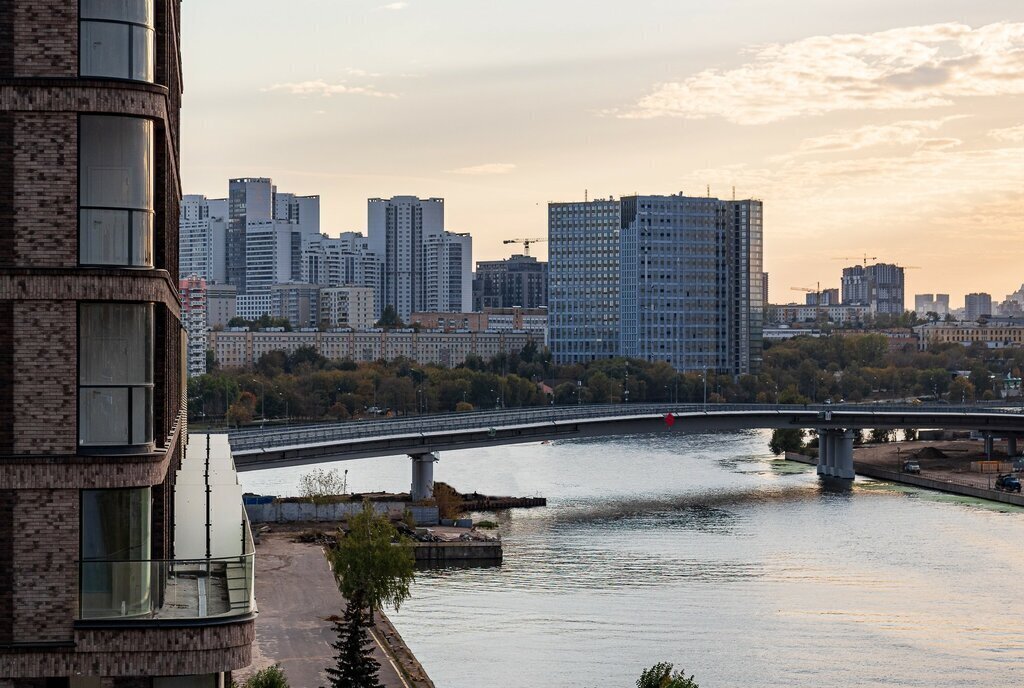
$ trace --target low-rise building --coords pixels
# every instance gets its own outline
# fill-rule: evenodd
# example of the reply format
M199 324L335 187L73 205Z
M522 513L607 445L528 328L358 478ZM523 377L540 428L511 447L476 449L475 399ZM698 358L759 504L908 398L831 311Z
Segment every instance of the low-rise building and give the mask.
M350 287L325 288L320 290L320 313L319 317L321 326L329 329L338 328L344 328L356 330L363 330L372 328L375 321L375 306L374 289L367 287Z
M871 307L866 305L823 305L819 306L799 304L773 305L769 310L769 316L773 322L780 324L826 322L830 322L840 325L849 325L863 322L867 316L872 313Z
M237 286L228 284L207 284L206 300L207 306L207 326L211 329L223 329L237 314Z
M429 312L415 313L410 316L410 323L426 328L447 332L468 331L474 332L493 331L527 331L537 343L547 345L548 313L546 308L538 308L530 309L513 307L511 308L486 308L481 312L448 313L440 312Z
M418 332L411 329L387 331L382 330L322 332L310 331L297 332L269 331L251 332L240 330L209 332L209 345L219 366L226 368L248 367L254 365L262 355L274 351L293 353L303 347L310 347L328 359L364 362L405 357L422 364L453 366L463 363L468 355L475 355L487 359L501 353L509 354L521 351L532 338L526 331L443 332L432 330Z
M933 344L953 342L968 346L975 343L983 343L987 348L994 349L1024 346L1024 320L1002 319L985 322L939 322L923 324L914 328L919 338L919 345L922 350Z

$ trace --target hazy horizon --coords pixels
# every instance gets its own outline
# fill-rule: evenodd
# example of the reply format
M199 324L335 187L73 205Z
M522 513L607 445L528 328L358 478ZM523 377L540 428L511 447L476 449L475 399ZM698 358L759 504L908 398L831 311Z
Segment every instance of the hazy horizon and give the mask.
M957 307L967 292L985 291L1000 301L1024 282L1013 261L1024 259L1020 214L1024 175L1024 5L998 0L979 6L960 0L857 3L729 1L709 7L668 0L641 0L628 6L590 2L484 4L467 0L410 0L403 2L302 0L285 7L262 0L183 4L184 108L182 115L182 191L223 197L229 176L270 176L283 191L321 195L323 232L365 231L367 198L400 195L446 198L447 228L474 236L474 260L498 259L522 250L501 244L507 238L546 236L546 203L641 193L683 193L760 198L765 202L765 258L773 302L803 301L791 287L837 287L841 268L869 257L908 266L907 307L916 293L948 292ZM543 259L546 245L537 243L530 252Z

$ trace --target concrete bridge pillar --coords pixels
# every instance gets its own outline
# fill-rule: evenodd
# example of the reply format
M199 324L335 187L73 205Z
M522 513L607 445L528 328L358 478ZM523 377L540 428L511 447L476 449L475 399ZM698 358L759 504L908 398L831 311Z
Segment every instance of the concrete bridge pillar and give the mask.
M855 476L852 457L854 432L848 430L819 430L819 457L817 469L818 475L822 476L852 480Z
M1012 458L1018 456L1017 441L1017 437L1012 435L1007 437L1007 450L1008 456Z
M835 440L836 444L835 448L834 461L835 467L833 475L839 478L853 480L855 476L853 461L853 448L854 434L852 430L846 430L836 433Z
M984 444L986 459L990 460L992 459L994 444L994 437L990 434L986 434L984 438Z
M412 480L410 492L411 501L419 501L432 498L434 482L433 474L435 462L439 460L437 453L427 453L423 454L410 455L412 462Z
M818 429L818 457L817 474L826 476L831 475L831 446L829 440L829 431L822 429Z

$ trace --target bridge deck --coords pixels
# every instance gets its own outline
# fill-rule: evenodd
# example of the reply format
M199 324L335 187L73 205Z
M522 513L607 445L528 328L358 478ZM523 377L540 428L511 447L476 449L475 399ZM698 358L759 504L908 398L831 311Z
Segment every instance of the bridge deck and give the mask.
M254 470L268 467L401 454L420 454L430 452L566 438L616 435L656 431L681 433L758 428L932 428L977 430L1001 434L1024 434L1024 414L1020 409L990 406L862 404L817 405L723 404L635 404L621 405L547 407L405 417L376 420L244 430L229 433L238 470Z

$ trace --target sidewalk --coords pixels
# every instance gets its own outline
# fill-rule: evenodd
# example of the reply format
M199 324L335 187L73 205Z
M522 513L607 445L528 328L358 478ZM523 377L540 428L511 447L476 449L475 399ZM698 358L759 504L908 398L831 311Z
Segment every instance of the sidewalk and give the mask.
M293 688L316 688L329 685L325 669L334 664L334 651L330 645L336 638L329 616L342 616L344 601L320 546L293 542L294 533L264 533L256 550L255 594L259 612L256 621L256 639L253 646L253 664L248 668L235 674L235 683L241 683L248 676L265 667L279 663ZM387 688L408 688L379 644L375 644L374 657L380 664L380 681Z

